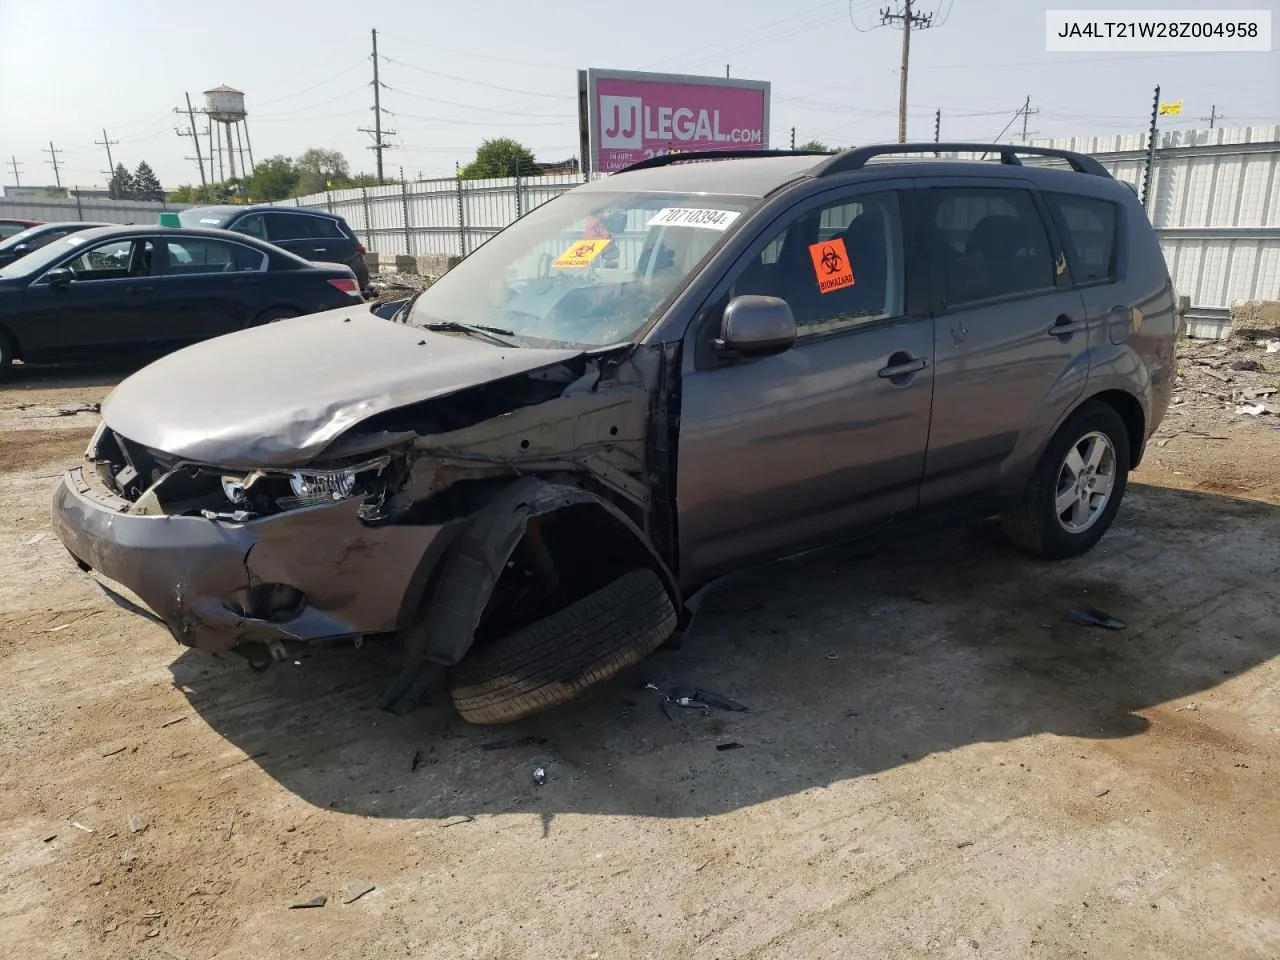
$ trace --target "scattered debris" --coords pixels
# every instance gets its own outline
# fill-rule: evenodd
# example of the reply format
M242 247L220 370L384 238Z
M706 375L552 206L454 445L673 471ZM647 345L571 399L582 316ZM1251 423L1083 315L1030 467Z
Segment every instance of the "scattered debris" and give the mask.
M103 882L103 878L100 876L96 876L88 882L90 886L100 886Z
M860 712L856 710L850 709L846 709L843 713L843 717L847 719L852 718L856 718L860 716Z
M321 894L307 901L290 905L289 909L307 909L324 907L328 899L326 895Z
M749 708L729 697L699 688L693 692L693 698L713 707L734 712L747 712Z
M96 413L100 412L100 404L95 402L93 403L65 404L58 408L58 416L72 416L81 413Z
M956 844L957 849L960 849L972 846L974 845L974 841L970 840L966 840L960 842Z
M1096 790L1095 796L1099 798L1103 797L1109 794L1110 790L1106 788Z
M126 750L128 745L119 745L121 746L111 747L100 753L100 756L104 758L116 755Z
M186 720L188 718L184 715L178 716L165 721L161 724L161 728L166 728Z
M1231 370L1242 372L1264 372L1262 365L1256 360L1247 359L1232 362L1228 365Z
M57 834L51 834L42 838L42 842L47 843L52 841L57 838Z
M730 742L726 743L716 745L716 751L729 751L742 748L744 745L738 742Z
M238 815L238 810L233 810L225 832L224 840L230 841Z
M1265 348L1267 353L1280 353L1280 339L1267 340Z
M415 772L420 767L423 757L423 752L421 748L416 748L411 761L411 772Z
M532 776L532 780L535 785L540 786L547 782L547 774L544 767L539 766L533 770Z
M833 653L829 653L825 655L825 659L831 661L838 660L840 655Z
M45 532L41 532L24 541L24 546L31 546L37 544L43 540L49 535Z
M127 823L131 834L137 834L146 830L148 825L146 821L136 815L130 814L127 818Z
M92 834L96 832L94 829L75 821L69 821L70 826L87 833Z
M162 915L161 911L157 910L152 910L142 914L142 919L153 920L160 919Z
M43 632L49 633L53 633L60 632L68 628L72 624L63 624L48 629Z
M1214 369L1208 367L1204 367L1199 371L1222 382L1227 383L1231 383L1232 379L1230 376Z
M1105 612L1091 607L1083 607L1066 611L1065 618L1070 623L1083 626L1095 626L1110 630L1120 630L1125 628L1127 624Z
M1199 710L1199 705L1193 701L1181 707L1177 708L1177 712L1189 711L1193 712Z
M376 889L375 885L360 881L355 881L349 887L347 896L341 901L345 904L351 904Z
M530 735L518 738L490 742L480 745L481 751L492 751L504 749L546 744L548 738Z
M475 817L467 815L457 815L441 825L443 827L449 827L474 822ZM535 783L538 782L535 778Z
M1264 403L1248 403L1240 405L1235 408L1235 413L1253 416L1280 414L1280 405L1262 402Z

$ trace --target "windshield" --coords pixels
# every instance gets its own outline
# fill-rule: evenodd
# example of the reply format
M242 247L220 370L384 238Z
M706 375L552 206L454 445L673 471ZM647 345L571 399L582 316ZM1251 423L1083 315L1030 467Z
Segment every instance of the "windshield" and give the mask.
M71 234L47 244L0 270L0 278L31 275L42 271L72 251L81 247L92 239L91 234L97 234L93 229Z
M19 245L28 242L34 237L39 235L44 229L43 227L32 227L15 234L0 242L0 252L7 252Z
M231 218L231 213L205 208L197 208L183 210L178 212L178 220L183 227L208 228L222 228Z
M408 318L412 325L457 324L492 327L528 341L570 346L603 346L629 341L726 235L733 224L759 202L756 198L679 194L572 191L541 206L487 242L418 297Z

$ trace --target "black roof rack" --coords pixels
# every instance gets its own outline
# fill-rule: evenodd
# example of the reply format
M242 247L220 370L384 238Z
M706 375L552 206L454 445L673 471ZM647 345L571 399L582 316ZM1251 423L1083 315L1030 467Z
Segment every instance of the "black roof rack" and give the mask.
M828 156L834 156L830 151L820 151L740 149L739 150L678 152L659 155L641 160L620 169L616 173L628 172L665 166L682 162L692 162L734 159L745 159L769 157Z
M999 155L1001 164L1021 165L1018 154L1057 158L1067 161L1076 172L1111 178L1111 174L1095 159L1086 155L1059 149L1016 145L948 142L943 143L930 142L875 145L855 148L838 153L816 167L811 173L815 178L860 170L874 157L888 154L953 152L994 153Z

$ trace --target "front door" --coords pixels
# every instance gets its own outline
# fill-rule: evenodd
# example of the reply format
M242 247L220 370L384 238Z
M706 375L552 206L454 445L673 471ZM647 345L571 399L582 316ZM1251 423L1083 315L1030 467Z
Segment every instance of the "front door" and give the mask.
M1088 376L1088 328L1081 295L1071 284L1064 257L1046 223L1043 205L1028 183L1017 181L993 186L991 181L938 180L927 181L919 193L925 245L930 265L936 322L934 406L921 499L922 510L938 509L966 501L1015 493L1010 487L1056 423L1082 393Z
M690 329L682 384L677 489L681 581L689 587L749 562L783 555L887 525L916 511L929 427L933 372L933 321L907 292L902 203L909 183L899 182L869 188L828 191L781 216L742 258ZM798 339L793 347L777 355L735 362L718 354L712 345L729 299L745 293L785 298L797 319Z

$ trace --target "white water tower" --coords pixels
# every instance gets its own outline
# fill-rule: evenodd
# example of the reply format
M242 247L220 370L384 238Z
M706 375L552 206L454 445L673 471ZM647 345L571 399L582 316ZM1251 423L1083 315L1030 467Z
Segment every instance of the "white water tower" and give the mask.
M249 162L246 167L240 133L244 129L244 142L248 143L247 114L244 104L244 93L227 85L223 84L204 92L206 103L204 111L210 120L210 135L211 165L214 149L214 124L218 124L217 143L218 164L220 179L224 179L222 157L226 158L230 179L236 178L236 155L240 156L240 170L242 174L251 172L253 166L251 145L249 149Z

